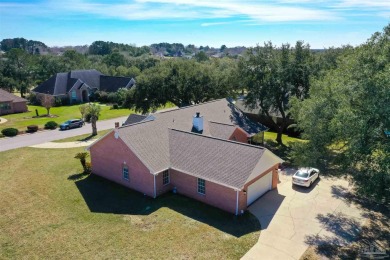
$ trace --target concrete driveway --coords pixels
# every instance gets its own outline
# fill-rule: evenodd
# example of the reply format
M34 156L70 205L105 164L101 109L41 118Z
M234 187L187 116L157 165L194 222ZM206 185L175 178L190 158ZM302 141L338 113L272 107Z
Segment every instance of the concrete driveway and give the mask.
M347 181L341 179L321 177L321 179L316 181L310 188L300 187L296 186L292 187L291 177L295 170L290 169L279 173L279 178L280 182L277 189L270 191L249 207L249 211L257 217L260 221L262 231L258 241L242 259L299 259L310 245L325 243L335 243L341 245L345 245L354 240L365 220L362 209L344 199L344 195L350 188Z

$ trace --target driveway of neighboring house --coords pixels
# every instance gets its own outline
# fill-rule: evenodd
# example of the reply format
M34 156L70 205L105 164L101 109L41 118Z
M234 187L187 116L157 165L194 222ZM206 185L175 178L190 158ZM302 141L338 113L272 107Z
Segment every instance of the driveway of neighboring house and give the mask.
M262 231L259 240L247 253L242 259L299 259L305 251L309 245L313 245L321 243L335 243L341 245L346 245L357 236L365 220L363 216L364 210L344 199L344 195L351 188L346 180L338 178L329 178L321 176L321 179L314 182L310 188L300 187L296 186L292 187L291 177L295 170L289 169L279 173L280 182L277 189L270 191L249 207L249 211L259 219Z

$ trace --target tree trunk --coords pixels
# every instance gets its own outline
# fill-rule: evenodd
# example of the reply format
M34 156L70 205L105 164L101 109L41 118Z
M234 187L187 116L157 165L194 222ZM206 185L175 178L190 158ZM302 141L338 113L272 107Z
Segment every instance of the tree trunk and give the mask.
M50 116L50 108L46 108L47 110L47 115Z
M95 117L93 117L91 118L92 132L92 136L98 135L97 134L97 130L96 121L97 121Z
M279 145L283 145L282 139L283 127L279 126L277 130L277 134L276 141Z

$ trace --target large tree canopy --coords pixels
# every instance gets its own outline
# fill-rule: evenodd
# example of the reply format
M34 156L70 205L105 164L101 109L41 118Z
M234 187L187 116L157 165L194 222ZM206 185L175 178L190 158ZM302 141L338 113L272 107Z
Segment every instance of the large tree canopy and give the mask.
M390 194L390 138L385 134L390 128L390 26L386 26L383 33L376 33L364 44L354 49L349 49L339 60L338 66L313 83L309 92L310 98L303 101L294 100L292 110L294 118L298 121L298 125L304 132L303 137L310 141L306 143L301 143L294 148L293 156L298 164L305 165L311 165L321 167L334 167L350 175L356 183L357 190L366 196L389 202Z
M310 77L309 63L311 55L308 44L304 46L302 42L297 42L295 48L291 48L287 43L278 48L274 47L270 41L262 46L250 48L244 57L240 60L239 69L242 83L247 90L246 105L251 108L260 108L260 113L270 119L269 121L273 123L278 132L276 140L279 144L282 144L282 134L287 126L289 102L290 96L295 96L301 99L306 97L309 87L309 75ZM281 118L281 123L277 123L271 119L276 115Z

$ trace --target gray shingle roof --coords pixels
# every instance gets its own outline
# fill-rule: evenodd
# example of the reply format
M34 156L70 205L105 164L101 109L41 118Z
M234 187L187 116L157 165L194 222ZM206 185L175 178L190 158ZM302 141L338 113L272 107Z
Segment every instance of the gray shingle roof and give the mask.
M8 92L2 89L0 89L0 102L9 102L11 101L16 103L19 102L26 102L27 100L25 99Z
M145 115L134 114L130 114L129 116L123 124L123 126L137 123L141 122L146 118L148 117Z
M235 154L237 157L237 151L245 150L240 157L248 167L253 167L253 162L252 155L248 155L248 151L254 151L259 162L261 148L249 145L228 141L219 140L215 138L211 138L213 135L225 138L234 127L235 122L251 122L237 108L225 99L222 99L201 104L153 114L150 120L144 119L142 122L120 127L116 130L120 137L149 169L153 173L157 173L169 168L173 165L171 159L176 158L171 156L172 145L176 145L180 139L184 146L189 146L187 141L183 141L186 136L193 142L193 136L185 134L184 136L170 133L174 129L186 132L191 132L193 126L192 121L193 117L197 111L203 116L204 124L203 134L196 137L198 139L208 147L210 142L216 146L219 156L223 157L226 152L229 155L225 158L230 158L230 147L237 147ZM231 187L242 188L237 186L245 179L252 174L247 168L242 168L243 170L236 172L230 171L231 180L227 182L226 177L214 177L214 181L226 182L225 185ZM253 123L243 127L253 132L258 129L264 129L264 127ZM229 167L233 169L237 169L233 162L237 159L227 159L224 163ZM181 155L183 160L191 160L192 153L188 152ZM185 171L187 168L179 164L175 161L176 166L186 168L181 170ZM220 171L214 170L212 174L220 175ZM234 177L235 173L241 175L240 177ZM203 177L206 179L212 178L208 175ZM219 167L222 161L220 161L215 167ZM197 175L204 171L199 170ZM228 151L223 148L229 147Z
M106 76L102 75L100 79L100 85L99 90L109 92L115 92L119 90L119 88L131 88L135 83L135 82L133 78L126 77Z
M261 147L219 139L212 137L207 137L197 134L179 131L180 130L169 130L169 141L170 167L177 170L187 173L193 176L201 178L220 184L237 189L241 189L246 183L248 178L252 173L263 154L265 149Z
M236 128L237 127L232 124L226 124L210 121L208 123L211 136L223 139L229 139L235 130Z

